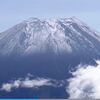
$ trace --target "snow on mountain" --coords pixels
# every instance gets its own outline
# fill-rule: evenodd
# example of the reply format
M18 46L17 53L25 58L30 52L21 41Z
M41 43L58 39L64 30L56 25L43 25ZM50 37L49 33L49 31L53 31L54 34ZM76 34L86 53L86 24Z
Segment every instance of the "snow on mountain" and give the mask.
M77 53L85 53L85 52L99 55L100 47L100 34L78 19L74 17L70 17L72 18L67 18L49 19L44 20L46 19L31 18L27 20L24 20L22 23L18 24L4 32L0 33L0 54L3 55L9 55L13 53L17 55L24 55L38 53L52 52L56 54L64 53L71 54L76 52Z

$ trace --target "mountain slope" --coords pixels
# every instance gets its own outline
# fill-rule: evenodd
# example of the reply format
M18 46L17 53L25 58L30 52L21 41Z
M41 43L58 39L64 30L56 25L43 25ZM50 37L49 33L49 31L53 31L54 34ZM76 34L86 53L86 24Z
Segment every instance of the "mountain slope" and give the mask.
M69 54L82 54L100 55L99 50L100 52L100 34L89 27L78 19L74 17L70 18L66 18L52 19L47 19L45 20L36 18L32 18L28 19L17 25L4 32L0 33L0 54L3 55L9 55L13 54L18 55L27 55L37 53L53 52L55 54L60 54L64 53Z

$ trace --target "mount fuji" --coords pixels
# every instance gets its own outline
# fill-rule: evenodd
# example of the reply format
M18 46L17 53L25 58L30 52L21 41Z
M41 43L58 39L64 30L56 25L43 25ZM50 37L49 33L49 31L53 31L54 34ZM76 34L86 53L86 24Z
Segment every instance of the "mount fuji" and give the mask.
M78 19L74 17L71 17L71 18L45 19L31 18L20 23L11 28L4 32L0 33L0 55L12 55L10 54L19 55L31 55L37 53L51 53L51 52L58 55L63 53L70 54L85 54L93 56L98 55L96 56L100 55L100 34L81 21Z
M9 29L5 31L0 33L0 97L3 98L33 98L31 97L38 98L68 98L70 92L71 97L76 97L71 93L75 93L75 94L79 93L79 91L83 89L82 93L90 94L93 93L91 83L87 85L91 80L90 81L85 80L86 77L86 79L88 79L87 75L91 78L96 75L93 74L97 73L98 75L96 76L99 76L99 68L97 68L98 72L89 69L93 67L88 67L86 71L86 68L85 71L81 69L77 71L77 66L81 64L81 68L83 68L83 65L91 65L95 66L98 64L96 60L100 59L100 33L95 30L91 28L86 24L75 17L70 17L72 18L54 18L48 19L30 18L27 20L25 20ZM76 78L72 78L74 74L70 72L75 71ZM91 72L89 76L87 72L87 71L88 70L92 71ZM81 88L80 88L78 83L82 84ZM78 79L81 80L82 77L83 81L77 81ZM70 83L70 87L66 89L66 86L67 88ZM73 91L77 89L77 92ZM100 78L97 77L98 81ZM84 80L87 82L85 83L84 84ZM71 87L74 86L75 88ZM90 89L91 91L87 90ZM69 80L71 78L73 79ZM95 68L94 66L93 69ZM68 82L70 81L71 83ZM73 83L76 82L75 84Z

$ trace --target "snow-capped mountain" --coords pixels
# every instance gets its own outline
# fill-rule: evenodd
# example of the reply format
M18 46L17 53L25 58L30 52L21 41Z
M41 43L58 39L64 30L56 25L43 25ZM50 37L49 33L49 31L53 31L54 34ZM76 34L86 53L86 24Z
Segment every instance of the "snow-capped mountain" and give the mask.
M22 23L18 24L4 32L0 33L0 54L3 55L8 55L12 54L21 55L26 55L30 54L39 53L52 52L56 54L65 53L69 54L76 53L76 54L80 53L85 54L83 53L94 55L100 55L100 34L94 30L92 29L84 23L82 22L78 19L74 17L71 17L71 18L45 19L31 18L27 20L24 20Z

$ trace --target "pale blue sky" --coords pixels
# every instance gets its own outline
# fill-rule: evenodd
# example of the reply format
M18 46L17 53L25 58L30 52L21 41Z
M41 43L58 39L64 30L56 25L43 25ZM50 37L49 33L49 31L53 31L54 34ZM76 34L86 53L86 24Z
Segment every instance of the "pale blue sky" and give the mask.
M47 18L56 17L68 17L75 16L86 23L90 26L97 30L98 31L100 31L100 0L0 0L0 32L1 32L5 30L22 21L31 17Z

